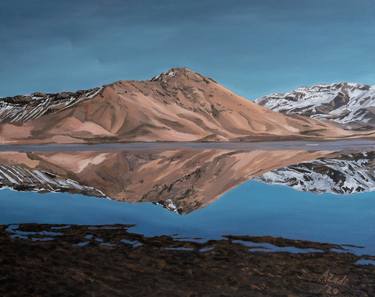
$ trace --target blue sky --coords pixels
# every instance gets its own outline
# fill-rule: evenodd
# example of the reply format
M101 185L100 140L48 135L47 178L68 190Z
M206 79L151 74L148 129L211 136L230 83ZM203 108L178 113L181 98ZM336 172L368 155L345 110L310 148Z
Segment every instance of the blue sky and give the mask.
M185 66L214 78L237 93L249 98L253 98L277 91L287 91L303 85L347 81L375 84L375 0L238 0L234 1L208 0L191 1L169 0L69 0L61 1L39 0L0 0L0 96L6 96L41 91L50 92L88 88L122 79L147 79L174 66Z

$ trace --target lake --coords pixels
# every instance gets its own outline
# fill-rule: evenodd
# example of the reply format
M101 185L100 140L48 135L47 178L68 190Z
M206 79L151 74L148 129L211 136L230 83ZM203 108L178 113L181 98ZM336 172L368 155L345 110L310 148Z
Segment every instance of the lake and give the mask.
M216 239L226 235L272 236L291 239L360 246L353 253L375 255L375 247L375 166L372 153L369 149L372 143L365 141L357 142L348 141L340 143L332 142L319 144L317 148L313 143L294 142L278 143L273 146L269 143L241 144L156 144L80 146L23 146L11 151L3 149L0 153L0 185L4 188L0 193L0 224L72 224L89 225L134 224L132 231L148 236L163 235L176 235L189 238L199 237L205 240Z

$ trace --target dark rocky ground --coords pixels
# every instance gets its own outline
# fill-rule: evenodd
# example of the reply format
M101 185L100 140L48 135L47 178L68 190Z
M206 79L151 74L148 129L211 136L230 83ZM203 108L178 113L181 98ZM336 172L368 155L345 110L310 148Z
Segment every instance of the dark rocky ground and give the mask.
M341 246L268 237L231 237L218 241L183 240L164 236L148 238L127 231L129 226L83 227L71 226L22 225L20 226L0 226L0 296L34 297L57 296L164 296L255 296L375 296L375 266L354 264L360 257L344 251ZM247 246L268 243L277 248L292 246L301 249L317 249L321 252L312 250L308 253L263 252Z

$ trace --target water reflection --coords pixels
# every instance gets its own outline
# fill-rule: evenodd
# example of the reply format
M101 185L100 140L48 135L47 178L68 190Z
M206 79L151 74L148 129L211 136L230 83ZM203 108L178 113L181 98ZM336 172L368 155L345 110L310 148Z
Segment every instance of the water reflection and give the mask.
M177 275L181 278L174 282L179 288L193 275L198 276L205 288L218 287L222 293L221 283L215 283L220 275L220 282L240 279L247 295L250 281L254 280L253 286L259 286L259 274L270 282L263 289L275 286L275 292L264 292L264 296L275 296L282 286L290 287L305 281L308 293L316 289L325 294L328 274L330 280L350 280L354 285L349 287L341 286L339 294L358 297L359 291L346 294L349 289L360 287L363 293L362 281L374 279L375 241L373 224L375 204L374 193L374 152L312 151L304 149L206 149L166 149L119 151L88 151L0 152L0 187L9 188L0 192L0 242L3 256L0 260L3 273L9 280L18 279L17 283L29 283L29 275L45 276L58 274L64 276L64 285L72 276L98 275L106 278L95 282L107 284L108 280L118 279L121 284L137 281L136 290L148 283L147 276L151 277L153 283L165 283ZM38 277L36 286L41 287L45 278ZM345 198L330 193L347 194Z
M78 193L91 196L103 197L130 202L151 202L158 203L171 210L181 213L187 213L205 206L217 199L225 192L248 180L261 175L271 170L297 163L322 157L329 156L332 152L311 152L300 150L263 150L239 151L207 149L203 150L174 150L161 151L105 152L50 152L38 153L0 152L0 186L22 191L53 192L61 192Z
M297 190L309 192L344 194L349 194L363 192L371 192L375 190L375 152L363 152L341 153L334 156L327 157L308 162L304 162L273 170L262 175L256 180L271 184L287 185Z
M262 150L258 149L249 151L214 149L193 150L185 149L167 150L116 151L106 152L97 151L63 152L0 152L0 186L20 191L51 192L67 192L131 202L153 202L180 213L188 213L212 203L228 190L254 178L265 183L287 185L295 189L305 191L344 194L375 190L375 152L352 152L348 153L327 151L285 150Z

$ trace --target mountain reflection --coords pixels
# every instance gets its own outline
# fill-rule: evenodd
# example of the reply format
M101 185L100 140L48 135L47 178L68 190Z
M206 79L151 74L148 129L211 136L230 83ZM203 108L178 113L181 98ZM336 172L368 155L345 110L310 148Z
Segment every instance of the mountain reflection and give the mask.
M284 168L275 169L260 176L256 180L271 184L287 185L297 190L309 192L325 193L344 194L349 194L363 192L370 192L375 190L375 152L357 152L355 153L338 154L329 158L322 158L308 162L304 162L297 164L288 166Z
M53 192L69 192L130 202L151 202L158 203L171 210L181 213L187 213L210 204L228 190L248 180L255 178L262 182L287 185L299 190L319 192L350 193L364 191L371 191L375 189L375 152L346 154L327 151L283 150L258 150L247 151L216 149L193 150L189 149L171 149L173 150L90 152L44 152L40 153L0 152L0 186L22 191Z

